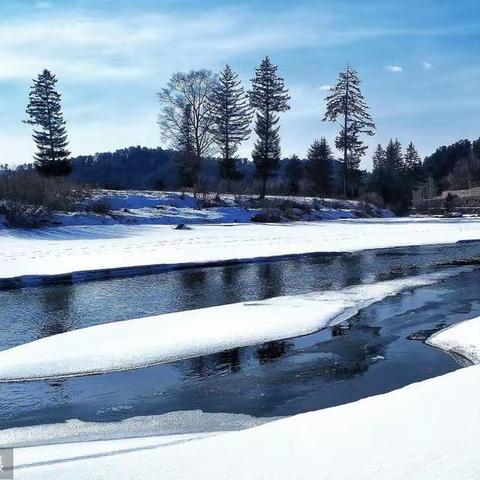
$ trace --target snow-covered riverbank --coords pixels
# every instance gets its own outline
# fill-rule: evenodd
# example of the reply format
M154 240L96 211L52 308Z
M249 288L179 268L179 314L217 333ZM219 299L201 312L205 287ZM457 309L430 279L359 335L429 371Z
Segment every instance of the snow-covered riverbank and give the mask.
M373 218L386 218L395 217L392 212L361 201L326 198L305 197L267 196L263 201L254 196L223 194L219 196L213 193L194 195L190 193L170 192L96 190L92 197L81 202L73 212L52 212L45 216L51 226L132 225L175 225L181 223L195 224L248 223L257 215L267 213L285 221L299 220L306 221L316 221L338 219ZM0 215L0 230L8 225L8 220Z
M449 352L462 356L472 363L476 364L480 364L480 317L456 324L437 333L430 337L427 341L428 344L435 346Z
M128 226L122 225L49 228L29 231L7 230L0 231L0 284L11 286L40 282L43 277L60 275L72 280L87 278L90 271L98 278L128 273L128 269L135 268L138 273L149 270L152 265L159 269L219 262L242 261L282 256L326 252L348 252L371 249L431 244L454 243L460 241L480 240L480 219L407 218L403 219L366 219L303 223L277 224L238 224L193 226L189 229L176 230L170 226Z
M333 408L299 415L242 431L203 437L125 439L107 442L30 447L15 450L18 467L14 474L16 479L99 479L159 479L192 480L228 478L234 480L270 479L283 480L297 479L366 480L402 480L407 479L430 480L472 480L480 477L480 409L478 405L480 390L480 366L473 366L391 392ZM478 319L461 325L477 329Z

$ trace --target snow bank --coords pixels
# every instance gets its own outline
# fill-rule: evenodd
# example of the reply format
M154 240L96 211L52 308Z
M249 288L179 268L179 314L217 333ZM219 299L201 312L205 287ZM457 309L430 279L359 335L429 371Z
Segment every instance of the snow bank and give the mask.
M94 279L129 273L143 273L154 266L153 270L178 266L206 264L220 262L238 261L322 252L348 252L370 249L444 243L471 240L480 240L480 219L424 219L384 219L346 220L318 223L298 223L279 225L255 225L251 224L194 226L189 230L176 230L168 226L128 226L122 225L48 228L37 231L22 231L6 230L0 231L0 286L20 286L33 283L41 283L45 277L60 276L60 280L81 280L89 278L90 272L94 272Z
M431 336L426 342L431 345L456 354L460 355L473 363L480 364L480 317L472 319L455 324Z
M308 334L352 316L359 310L385 298L405 290L432 284L448 277L469 270L463 267L431 274L351 287L343 290L273 298L262 301L232 304L99 325L76 330L45 338L0 352L0 381L18 381L83 375L136 368L193 357L259 343Z
M117 441L15 449L15 456L18 466L15 471L15 480L78 480L107 480L128 479L156 480L160 479L179 480L292 480L315 480L320 479L343 480L471 480L480 478L480 410L478 406L480 366L474 366L382 395L366 398L354 403L291 417L246 430L186 441L181 438L164 438L126 439Z

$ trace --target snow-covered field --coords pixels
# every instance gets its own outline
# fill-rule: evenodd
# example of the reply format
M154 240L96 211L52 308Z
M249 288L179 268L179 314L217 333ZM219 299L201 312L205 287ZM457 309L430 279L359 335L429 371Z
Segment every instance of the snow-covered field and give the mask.
M468 270L464 268L456 268L430 274L350 287L339 291L327 291L296 296L273 298L261 301L232 304L98 325L48 337L0 352L0 382L77 376L143 367L271 341L306 335L354 316L360 310L389 296L395 295L405 290L430 285Z
M327 252L349 252L370 249L417 245L451 243L470 240L480 240L480 219L471 218L466 219L414 218L394 219L364 219L282 224L247 224L197 225L188 230L176 230L170 226L129 226L121 225L105 226L61 227L27 231L13 230L0 230L0 281L11 278L9 285L35 283L45 276L73 274L72 280L88 278L88 272L94 272L99 277L127 273L127 269L136 267L138 271L147 271L151 265L159 268L230 261L241 261L279 256ZM114 269L125 269L119 273Z
M341 406L291 417L237 432L143 437L33 446L15 449L15 479L175 479L363 479L480 479L480 406L480 366L473 366L386 394ZM166 225L98 225L58 227L29 231L0 229L0 280L17 279L18 284L39 282L45 276L73 274L72 279L128 273L130 267L147 272L150 266L166 267L258 259L321 252L348 252L368 249L480 240L480 219L409 219L371 219L265 225L244 224L194 225L189 229L176 230ZM339 320L384 297L440 280L444 273L378 283L373 287L362 285L339 291L218 307L97 326L50 337L0 353L0 370L4 379L37 378L81 374L141 366L311 332ZM473 319L436 334L430 341L435 346L463 355L477 364L480 347L479 319ZM31 430L16 429L11 438L27 438ZM255 322L259 308L266 322ZM40 430L50 428L39 426L38 438L48 438Z
M473 366L388 393L333 408L299 415L242 431L197 437L191 436L151 437L100 442L53 445L16 449L16 479L50 480L54 478L65 480L111 479L178 480L244 479L307 480L322 479L337 480L366 479L399 480L409 479L428 480L474 480L480 478L480 408L477 401L480 391L480 366ZM478 332L478 319L460 326ZM461 341L467 336L463 334L456 338Z

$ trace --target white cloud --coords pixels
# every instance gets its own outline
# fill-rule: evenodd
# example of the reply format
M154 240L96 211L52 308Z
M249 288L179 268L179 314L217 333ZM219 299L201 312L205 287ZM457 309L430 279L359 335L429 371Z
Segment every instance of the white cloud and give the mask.
M318 88L318 90L326 92L327 91L329 91L332 87L331 85L325 84L324 85L320 85Z
M421 64L424 69L427 70L431 69L432 68L432 64L428 62L422 62Z
M269 52L312 45L318 40L313 26L306 25L304 29L292 29L287 15L279 14L272 23L266 18L257 18L250 12L225 8L198 15L177 15L161 13L128 17L123 16L107 18L82 14L73 14L54 17L42 15L16 21L0 21L0 37L2 41L0 79L29 79L44 67L49 67L62 77L77 80L100 78L121 79L155 75L159 70L172 71L177 69L197 67L203 64L227 60L233 56L254 51Z
M401 66L395 65L389 65L385 67L385 70L388 72L395 73L399 73L403 72L403 68Z
M14 21L10 18L0 21L0 36L2 43L0 54L0 79L29 79L45 66L49 67L62 77L81 81L85 79L109 78L117 80L155 76L161 71L169 72L181 69L228 61L236 55L257 52L259 56L281 50L300 48L327 48L385 36L397 35L401 32L372 28L338 28L338 18L326 12L316 15L310 10L295 8L268 16L247 8L225 7L221 9L207 9L202 13L181 12L176 14L161 12L146 14L99 16L85 10L52 14L48 11ZM37 7L46 11L52 3L47 0L38 0Z

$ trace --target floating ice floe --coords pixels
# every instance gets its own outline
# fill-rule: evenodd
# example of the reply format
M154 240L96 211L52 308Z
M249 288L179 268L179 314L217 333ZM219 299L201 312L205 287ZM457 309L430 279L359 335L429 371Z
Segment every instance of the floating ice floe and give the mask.
M350 287L337 291L326 291L294 296L277 297L265 300L225 305L98 325L44 338L0 352L0 381L20 381L85 375L139 368L266 342L309 334L352 317L360 310L378 301L406 290L429 285L471 269L465 268L456 268L430 274Z

